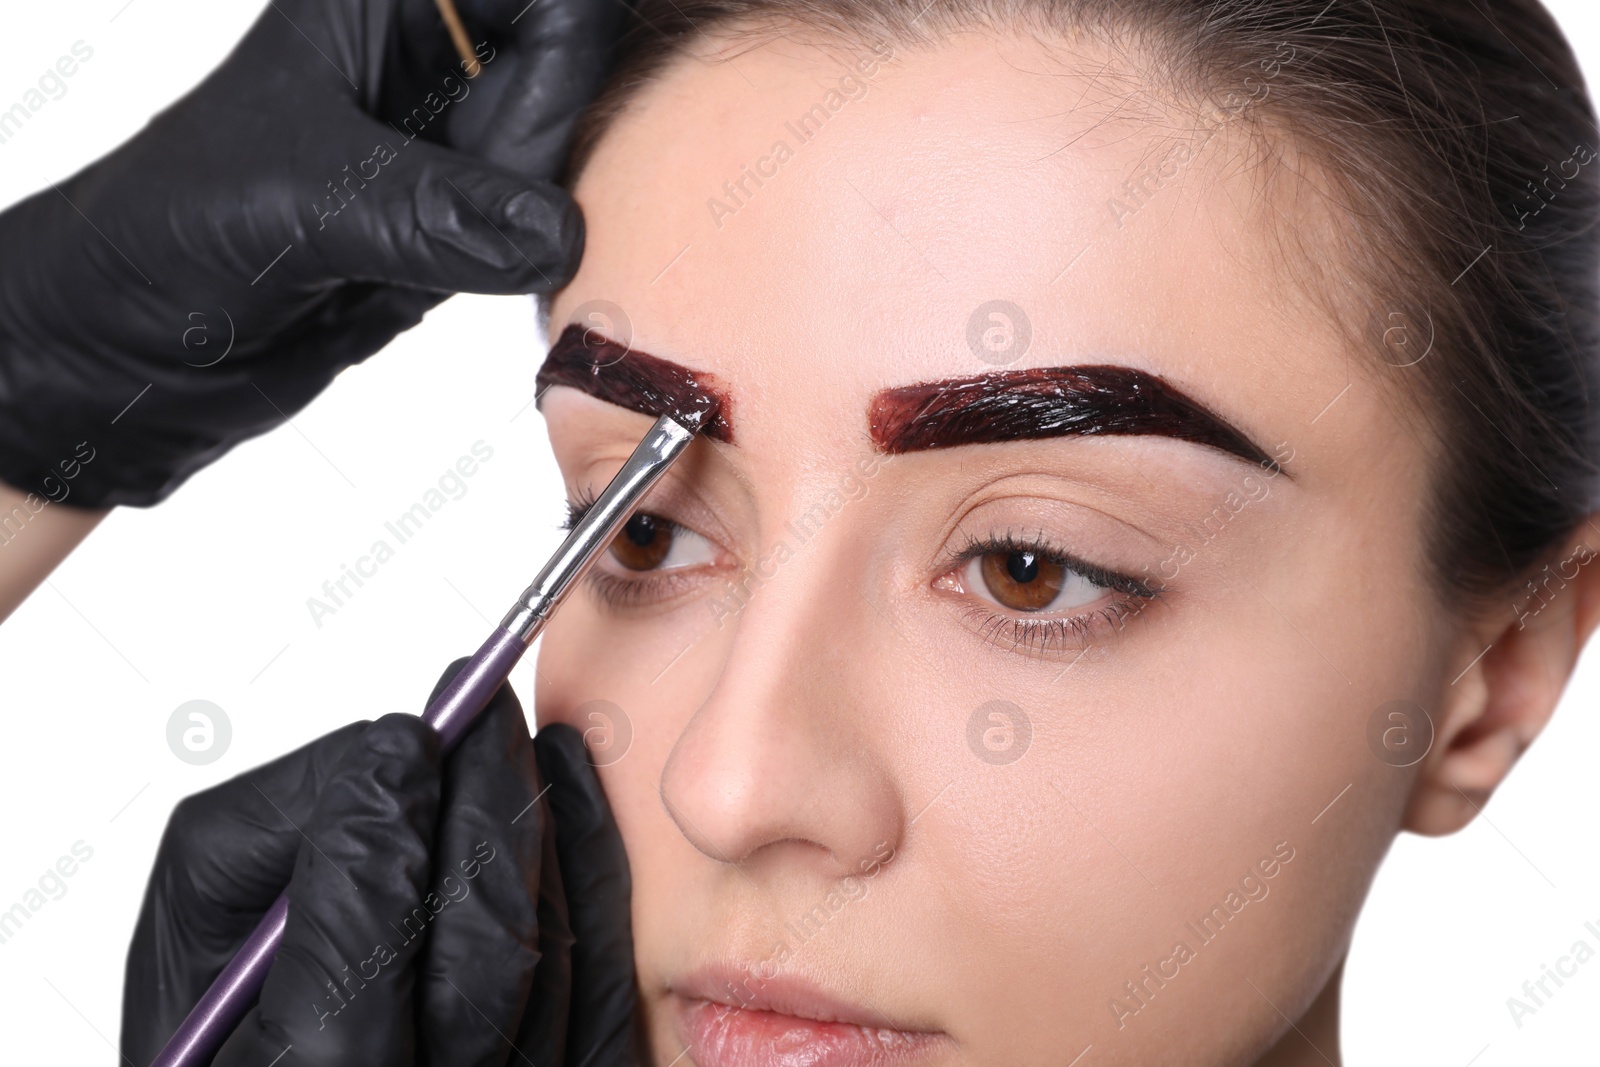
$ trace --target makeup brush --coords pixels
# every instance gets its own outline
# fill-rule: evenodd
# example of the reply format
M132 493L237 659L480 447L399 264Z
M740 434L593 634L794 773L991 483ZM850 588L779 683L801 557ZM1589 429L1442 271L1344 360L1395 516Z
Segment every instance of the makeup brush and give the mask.
M463 65L465 74L469 79L477 76L481 69L481 65L477 59L464 25L456 8L453 0L436 0L437 7Z
M573 587L612 542L644 496L686 448L716 410L702 409L661 415L614 478L574 528L494 632L425 711L422 718L440 734L445 751L452 747L495 693ZM199 1067L208 1062L257 999L282 940L289 912L286 892L278 898L152 1063L152 1067Z

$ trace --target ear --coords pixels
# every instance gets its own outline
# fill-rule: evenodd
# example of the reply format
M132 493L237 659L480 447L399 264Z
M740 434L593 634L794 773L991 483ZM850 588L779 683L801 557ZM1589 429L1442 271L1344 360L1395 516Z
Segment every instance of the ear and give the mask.
M1466 628L1455 658L1462 673L1445 687L1435 720L1435 739L1413 789L1402 826L1417 833L1438 835L1457 831L1471 821L1551 717L1586 642L1600 620L1600 512L1590 516L1551 558L1527 576L1526 583L1511 590L1505 606L1485 609L1482 617Z

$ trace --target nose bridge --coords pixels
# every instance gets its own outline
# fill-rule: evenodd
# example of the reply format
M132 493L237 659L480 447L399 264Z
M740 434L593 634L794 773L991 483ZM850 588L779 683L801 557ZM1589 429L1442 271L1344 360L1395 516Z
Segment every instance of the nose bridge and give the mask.
M873 723L884 721L869 710L879 698L872 683L870 657L860 654L860 641L870 633L870 608L858 593L867 564L864 509L801 507L767 526L765 545L714 608L720 626L735 626L717 682L677 740L663 770L660 793L665 807L686 837L705 855L724 863L753 864L780 842L799 845L817 872L834 878L859 872L872 857L899 846L905 820L901 800Z
M843 461L833 460L794 487L788 494L787 508L764 521L760 546L742 574L727 587L712 609L720 624L731 615L741 614L749 599L786 572L782 585L789 590L797 586L796 572L811 575L825 553L836 550L841 530L863 531L874 503L870 499L873 480L889 459L870 450ZM846 557L825 561L848 567L851 561ZM842 451L849 451L841 442L834 445Z

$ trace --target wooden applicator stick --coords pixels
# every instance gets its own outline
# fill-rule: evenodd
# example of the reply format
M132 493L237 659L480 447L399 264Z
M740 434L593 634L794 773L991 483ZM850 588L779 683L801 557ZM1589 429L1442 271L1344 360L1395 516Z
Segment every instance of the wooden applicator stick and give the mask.
M481 65L477 59L464 25L456 8L453 0L436 0L436 4L463 65L466 77L473 78L481 71Z

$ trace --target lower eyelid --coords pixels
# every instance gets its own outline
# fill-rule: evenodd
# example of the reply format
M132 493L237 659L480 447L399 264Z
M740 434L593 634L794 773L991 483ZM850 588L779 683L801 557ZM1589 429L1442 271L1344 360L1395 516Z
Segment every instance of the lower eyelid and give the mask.
M724 568L719 566L725 553L715 542L670 520L664 520L670 523L676 533L688 533L710 558L705 560L677 566L641 571L630 570L616 562L607 550L587 576L588 587L609 606L615 608L646 607L668 603L687 593L692 592Z
M1120 598L1108 604L1067 616L1027 617L991 610L987 603L969 603L963 610L963 622L981 637L1008 650L1044 656L1085 651L1122 629L1128 616L1137 613L1143 605L1128 598Z
M970 557L948 566L929 588L948 594L952 600L958 600L963 624L988 641L1008 651L1044 656L1078 653L1106 640L1124 627L1128 618L1138 614L1159 596L1159 592L1146 595L1121 591L1079 574L1104 591L1102 596L1091 602L1053 613L1030 613L1012 609L970 590L964 576L974 559Z
M677 571L648 572L645 578L625 578L611 572L597 569L590 572L585 583L609 608L620 608L650 606L671 601L699 581L695 575Z

